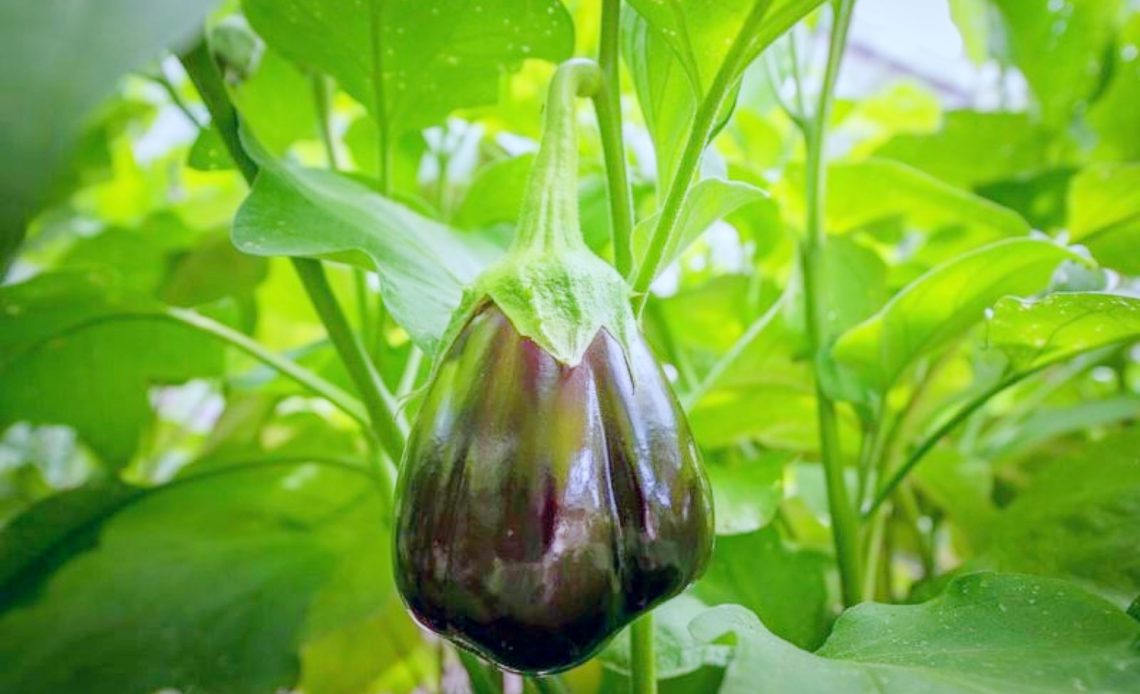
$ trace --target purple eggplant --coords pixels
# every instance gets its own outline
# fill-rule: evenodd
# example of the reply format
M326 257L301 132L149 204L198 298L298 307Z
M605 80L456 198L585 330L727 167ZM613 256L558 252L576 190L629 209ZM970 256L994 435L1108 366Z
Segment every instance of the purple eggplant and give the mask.
M638 615L685 588L704 569L714 540L709 488L684 417L655 359L639 338L628 355L606 331L599 332L577 366L567 367L517 331L497 307L488 305L471 319L439 366L411 439L402 475L396 537L397 585L420 623L507 668L525 672L550 672L582 662Z
M714 539L712 497L688 424L660 368L637 329L626 281L585 246L578 223L573 100L596 84L599 74L593 63L573 61L560 67L551 86L543 141L535 163L514 243L506 258L470 286L445 338L403 457L397 494L395 569L397 587L412 613L423 625L507 669L530 673L552 673L584 661L639 615L683 590L702 573Z

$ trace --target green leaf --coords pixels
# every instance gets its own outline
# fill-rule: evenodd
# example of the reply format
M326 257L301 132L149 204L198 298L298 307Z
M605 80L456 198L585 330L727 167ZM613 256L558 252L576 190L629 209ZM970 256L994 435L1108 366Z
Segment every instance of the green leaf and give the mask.
M783 495L782 482L784 465L788 462L790 455L770 453L751 460L707 463L706 468L714 496L716 529L717 535L733 535L753 532L767 526L775 516Z
M686 594L673 599L654 610L654 642L658 677L662 679L672 679L694 672L705 664L723 665L727 658L728 647L700 642L693 637L688 628L691 621L708 608L699 600ZM600 658L607 667L623 674L629 674L631 660L629 630L627 629L615 639L602 653Z
M223 372L222 349L219 343L190 328L144 314L153 313L157 303L122 294L104 278L85 274L42 275L28 282L0 289L0 306L5 307L0 323L0 430L17 421L71 425L103 460L116 468L126 464L133 456L145 427L153 418L148 389L154 385L179 383L192 378L218 376Z
M1067 359L1082 353L1110 345L1140 339L1140 298L1093 292L1054 293L1037 300L1005 298L995 304L987 333L990 345L1006 353L1014 370L1025 372Z
M297 649L306 628L309 609L348 551L359 552L352 540L371 537L374 548L387 547L366 476L327 466L270 465L240 468L189 478L139 495L71 528L53 550L61 566L43 576L34 597L0 615L0 690L17 691L149 692L165 688L199 691L261 692L294 686L298 672ZM52 523L59 514L42 515L34 508L23 523Z
M253 27L273 47L302 67L314 68L330 75L396 135L440 122L456 108L493 103L497 99L500 77L529 57L558 62L571 56L574 32L569 14L558 0L537 0L520 5L506 0L485 0L475 3L440 0L243 0L243 8Z
M5 2L0 9L0 84L4 85L5 98L0 106L0 151L5 152L0 170L0 267L4 266L6 246L21 235L28 217L40 203L64 166L86 118L101 101L110 96L119 77L160 56L161 51L193 37L215 0L76 0L44 2Z
M1093 433L1119 423L1127 423L1140 418L1140 398L1131 394L1060 406L1044 407L1035 410L1019 421L994 424L991 432L980 444L980 454L989 460L999 460L1008 456L1033 452L1040 445L1058 437L1086 432Z
M814 416L817 408L814 392L810 387L810 381L804 381L798 386L787 386L778 384L758 385L748 388L715 390L704 396L689 412L689 420L695 437L702 445L711 449L725 447L747 440L755 440L769 447L782 450L811 452L818 450L818 425Z
M622 15L622 54L630 73L642 116L654 145L657 191L665 191L669 187L698 105L698 97L683 65L666 42L659 30L643 17L627 6Z
M858 162L836 164L829 167L825 222L829 233L841 234L888 220L900 220L909 228L930 232L943 227L956 227L989 240L1023 235L1029 232L1029 227L1019 215L990 201L945 183L923 172L901 163L883 159L870 159ZM786 218L800 220L804 218L803 167L789 167L789 172L778 190Z
M319 122L314 99L312 79L293 66L277 51L266 49L261 53L255 72L233 87L233 101L245 124L271 152L282 154L297 140L315 140L319 134Z
M392 315L425 352L432 353L461 300L463 290L497 253L492 247L469 235L462 235L370 190L366 186L331 172L303 168L257 153L256 159L262 168L248 198L239 210L234 222L233 241L241 251L257 255L326 256L358 252L366 254L380 277L382 298Z
M467 229L482 227L501 222L515 222L518 218L525 192L526 184L535 159L534 154L525 154L515 157L507 158L486 166L477 173L453 219L456 226Z
M741 71L773 41L820 4L823 0L727 0L711 3L706 0L677 0L670 2L651 0L631 0L630 4L660 33L676 55L692 83L697 94L703 97L724 64L734 43L743 42L740 63L734 67ZM760 12L760 23L746 33L750 18Z
M1140 14L1134 13L1118 34L1112 80L1106 91L1089 109L1088 121L1099 136L1095 151L1100 157L1119 161L1140 159L1140 140L1136 136L1136 123L1140 121L1140 56L1137 51L1140 46Z
M1113 592L1119 598L1130 599L1140 591L1140 553L1136 549L1136 528L1140 526L1140 429L1131 427L1071 454L1052 460L1032 481L1029 487L995 518L990 530L991 542L982 561L1001 569L1079 579Z
M982 320L985 310L1007 294L1031 294L1045 288L1058 265L1064 260L1080 260L1080 256L1050 241L1033 239L1011 239L989 245L938 266L908 285L874 316L843 334L833 347L833 356L859 374L866 384L885 393L915 360L945 345Z
M935 599L919 605L863 604L842 614L827 641L816 654L803 651L771 634L752 613L739 606L720 606L696 618L690 628L698 639L710 641L734 632L738 642L720 691L725 694L765 691L884 693L988 691L1066 691L1080 688L1099 691L1128 691L1140 685L1140 656L1134 647L1140 625L1115 606L1062 581L1021 576L980 573L957 578Z
M769 528L748 534L718 537L712 561L706 573L694 588L694 594L710 605L735 603L742 605L756 614L774 634L802 648L815 648L823 641L833 616L827 586L827 573L832 562L823 553L793 548L784 543L775 529Z
M1130 274L1140 273L1140 164L1097 164L1085 168L1072 181L1068 195L1069 226L1073 242L1086 245L1098 260L1104 264Z
M195 306L212 302L228 297L247 300L268 274L266 261L262 258L242 254L236 250L227 235L215 235L206 238L175 261L161 289L161 296L166 303L177 306Z
M1098 2L1084 2L1072 0L994 0L1005 21L1012 56L1036 96L1046 120L1066 124L1091 96L1097 81L1089 78L1103 71L1105 53L1120 11L1120 0L1102 0Z
M658 191L669 188L698 106L706 97L718 71L728 68L728 98L718 114L716 132L726 123L734 105L740 77L746 67L772 42L820 4L822 0L731 0L714 3L697 0L683 0L667 3L650 0L633 0L630 4L637 12L623 14L623 54L629 68L643 116L655 145ZM726 58L739 43L738 59L733 66L724 66Z
M927 500L943 512L964 535L967 548L975 550L987 542L996 508L992 500L994 484L992 467L987 459L965 455L949 447L933 449L913 471L909 479Z
M981 184L1005 180L1036 172L1052 164L1058 147L1053 134L1025 113L953 111L945 114L941 130L931 134L902 134L893 138L875 152L875 156L902 162L958 187L968 188Z
M46 498L5 526L0 534L0 606L2 612L33 591L44 576L56 569L61 560L66 560L66 551L60 551L71 543L77 548L82 546L75 542L78 529L98 526L111 514L145 493L143 489L127 485L117 481L92 483Z
M689 190L682 205L675 244L664 253L662 263L664 267L677 258L715 222L730 215L745 206L768 198L768 193L762 189L744 182L713 178L700 181ZM658 220L659 212L639 221L633 232L634 257L643 257L648 246L651 233Z

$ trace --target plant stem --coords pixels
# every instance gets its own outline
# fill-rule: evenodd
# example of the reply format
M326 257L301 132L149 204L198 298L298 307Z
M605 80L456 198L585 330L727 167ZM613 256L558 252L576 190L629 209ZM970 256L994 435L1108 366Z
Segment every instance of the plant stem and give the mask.
M844 603L848 606L858 603L862 598L861 561L859 549L859 519L850 501L844 478L844 466L839 440L835 405L823 387L821 362L826 345L826 279L822 276L823 254L826 241L824 226L824 211L826 196L826 174L824 156L827 123L831 109L835 84L849 29L854 0L837 0L834 4L834 19L832 24L827 63L817 108L805 130L807 157L805 191L807 206L806 228L801 250L801 269L803 278L808 342L813 358L822 461L825 473L831 522Z
M379 189L382 195L389 196L391 192L390 131L387 116L387 101L385 96L381 10L382 2L372 1L369 28L371 49L370 80L373 92L373 107L377 128L378 140L377 144Z
M701 157L717 124L717 116L746 58L748 46L769 6L770 2L757 2L739 32L715 76L707 94L703 98L698 108L651 237L645 255L637 269L633 284L635 313L640 314L648 298L648 291L659 270L667 250L674 245L684 201L698 170Z
M653 616L652 612L648 612L633 622L630 628L631 646L631 672L632 694L656 694L657 690Z
M886 483L880 487L873 502L862 514L864 518L871 516L893 492L912 470L939 441L997 394L1035 373L1045 366L1044 364L1035 368L1004 379L972 399L950 418L924 439L907 458Z
M625 278L632 272L632 251L633 207L623 140L620 89L619 37L621 0L603 0L600 33L599 63L603 77L601 89L596 93L594 99L608 183L615 269Z
M351 330L343 312L331 290L320 261L302 258L291 258L292 262L316 310L363 400L374 433L392 460L398 460L402 454L404 439L402 424L395 415L395 404L367 355L360 340ZM238 126L238 117L206 42L203 38L182 58L183 64L201 96L231 155L248 184L252 185L258 173L258 166L241 145ZM394 471L387 464L381 468L387 478L394 477Z
M874 600L876 592L876 584L879 574L879 562L884 559L883 545L888 514L883 513L872 519L870 532L868 540L867 557L865 564L864 581L862 588L863 600ZM889 554L884 560L890 561Z
M405 427L393 413L397 411L396 403L367 354L359 337L353 330L336 300L320 262L306 259L294 259L296 270L317 312L353 381L360 391L375 432L388 455L394 460L398 460L402 452L405 438Z
M206 39L202 38L187 52L179 57L190 79L195 86L211 117L212 123L218 130L231 157L248 184L252 184L258 172L258 166L241 145L238 124L238 115L231 102L219 70L211 54Z
M314 73L311 78L313 90L314 104L318 119L318 125L329 169L335 172L341 169L331 122L331 106L329 98L330 84L328 77L320 73ZM371 343L373 332L372 314L369 308L369 295L367 285L367 271L358 267L353 267L352 272L360 325L359 329L363 343L367 345Z
M547 676L542 676L528 677L525 682L540 694L568 694L569 690L565 684L558 675L551 675Z
M218 338L290 378L313 393L326 399L354 419L363 424L368 424L368 414L359 401L338 387L292 361L270 351L263 345L245 334L196 312L180 308L171 307L166 309L165 314L173 320Z
M315 107L321 139L324 147L329 168L334 171L338 171L340 167L339 159L335 145L335 140L332 128L329 95L329 80L324 74L314 73L311 77Z

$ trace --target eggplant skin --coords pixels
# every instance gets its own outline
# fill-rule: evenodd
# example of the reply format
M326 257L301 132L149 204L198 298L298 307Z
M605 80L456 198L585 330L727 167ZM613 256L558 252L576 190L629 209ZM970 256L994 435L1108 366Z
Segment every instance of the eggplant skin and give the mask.
M593 656L617 632L644 611L679 593L702 573L711 554L714 532L711 492L686 420L661 371L639 334L627 356L618 342L603 328L576 367L566 367L517 331L499 309L488 303L465 326L438 367L410 437L400 476L395 538L395 576L403 600L420 623L506 669L527 673L549 673L569 668Z

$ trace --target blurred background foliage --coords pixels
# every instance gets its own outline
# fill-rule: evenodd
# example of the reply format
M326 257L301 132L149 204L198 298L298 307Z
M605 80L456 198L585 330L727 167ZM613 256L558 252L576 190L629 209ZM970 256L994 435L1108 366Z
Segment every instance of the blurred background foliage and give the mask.
M416 628L391 588L387 509L368 472L378 454L352 416L216 333L236 331L348 392L354 388L284 255L334 256L328 276L406 420L413 417L438 332L460 286L509 242L538 135L545 87L557 60L597 53L599 2L395 2L377 45L363 4L264 0L5 4L0 20L4 142L0 337L0 691L270 691L291 686L309 692L497 691L500 678ZM841 618L796 260L804 216L804 145L794 122L821 82L829 13L813 12L746 69L687 202L684 241L654 284L643 325L692 421L716 494L719 539L708 576L657 614L661 691L755 691L771 664L804 663L802 691L832 679L852 691L892 662L902 687L965 686L978 662L945 658L930 680L899 652L926 649L925 620L991 632L995 682L1128 687L1140 674L1127 655L1128 621L1090 622L1111 603L1123 609L1140 593L1140 351L1140 6L1133 0L859 0L830 125L827 209L831 378L853 497L870 504L873 488L976 396L1004 386L941 436L875 519L871 598L883 603ZM682 61L641 2L622 13L624 132L641 250L717 50L701 43ZM203 25L262 174L252 195L181 61ZM580 194L586 241L603 257L613 257L601 146L590 108L582 108ZM599 658L561 678L572 692L624 690L629 650L623 635ZM1003 607L1048 600L1053 613L1012 624L968 601L973 588ZM1062 579L978 579L979 568ZM1077 663L1068 671L1044 655L1061 648ZM887 630L896 640L877 653L869 636Z

